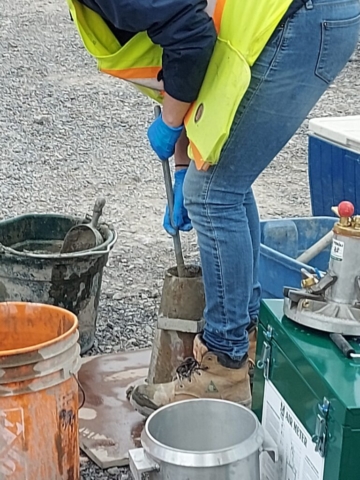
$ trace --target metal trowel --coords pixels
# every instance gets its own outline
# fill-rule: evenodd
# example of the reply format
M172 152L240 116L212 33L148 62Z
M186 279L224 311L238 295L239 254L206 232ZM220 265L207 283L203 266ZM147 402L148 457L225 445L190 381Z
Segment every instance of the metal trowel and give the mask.
M98 220L102 214L102 211L105 205L105 199L99 197L96 201L94 206L92 219L90 224L80 224L73 227L69 230L64 239L60 254L61 253L70 253L88 250L92 249L102 244L104 240L101 234L97 229Z

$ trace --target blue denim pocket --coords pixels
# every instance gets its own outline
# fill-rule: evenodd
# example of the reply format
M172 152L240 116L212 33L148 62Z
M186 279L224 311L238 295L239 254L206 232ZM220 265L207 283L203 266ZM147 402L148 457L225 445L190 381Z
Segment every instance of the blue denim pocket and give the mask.
M315 71L316 75L328 84L330 84L344 67L350 58L356 47L359 38L360 20L360 15L349 19L339 20L323 21L321 25L321 43L319 55Z

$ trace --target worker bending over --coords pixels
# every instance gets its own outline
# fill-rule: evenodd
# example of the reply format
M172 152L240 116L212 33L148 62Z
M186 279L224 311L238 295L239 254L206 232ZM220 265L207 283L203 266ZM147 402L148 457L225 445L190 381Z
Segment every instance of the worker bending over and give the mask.
M206 300L204 331L194 341L194 361L189 361L179 369L177 378L171 383L135 387L130 402L140 413L147 415L159 407L178 400L194 398L219 398L251 406L249 368L254 360L261 289L258 278L260 239L259 216L252 188L253 183L296 132L316 103L350 58L359 38L360 0L67 0L72 17L87 49L97 60L101 71L130 82L145 94L162 103L162 114L149 127L148 138L156 154L163 160L175 154L175 226L184 231L195 229L198 238ZM166 208L163 226L170 234L174 234ZM291 181L291 170L284 181Z

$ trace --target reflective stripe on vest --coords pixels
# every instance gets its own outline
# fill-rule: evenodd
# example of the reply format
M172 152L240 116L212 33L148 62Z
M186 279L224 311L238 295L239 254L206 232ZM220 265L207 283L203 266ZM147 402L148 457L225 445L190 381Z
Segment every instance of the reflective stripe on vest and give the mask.
M164 88L163 82L156 80L162 67L162 48L152 43L147 34L143 32L136 35L125 45L121 46L101 17L83 4L76 0L67 0L68 5L74 22L83 41L85 47L90 54L97 59L99 71L123 79L135 85L155 90L151 96L158 99L159 93L163 92ZM213 18L217 31L220 27L222 11L226 0L208 0L208 5L206 10ZM134 56L134 52L138 52L137 57Z
M218 35L217 41L198 98L191 107L185 119L185 126L190 143L188 152L190 157L196 162L197 168L201 169L217 163L224 145L228 137L236 111L250 83L250 68L258 57L289 6L293 0L256 0L256 7L253 0L208 0L207 12L212 16ZM162 48L152 43L146 32L138 33L122 46L99 15L76 0L67 0L72 17L86 49L97 60L99 70L110 75L126 80L146 95L161 103L163 99L163 82L156 79L162 67Z

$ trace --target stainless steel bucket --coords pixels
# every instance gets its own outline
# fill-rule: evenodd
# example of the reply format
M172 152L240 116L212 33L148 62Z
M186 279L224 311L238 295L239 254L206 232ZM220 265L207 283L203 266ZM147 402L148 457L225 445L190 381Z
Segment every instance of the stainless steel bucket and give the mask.
M150 480L260 480L260 454L267 451L276 462L277 460L277 446L266 434L254 413L244 407L228 401L207 399L196 399L171 404L156 411L148 418L141 438L142 448L129 451L130 468L135 480L141 480L142 473L149 473Z

